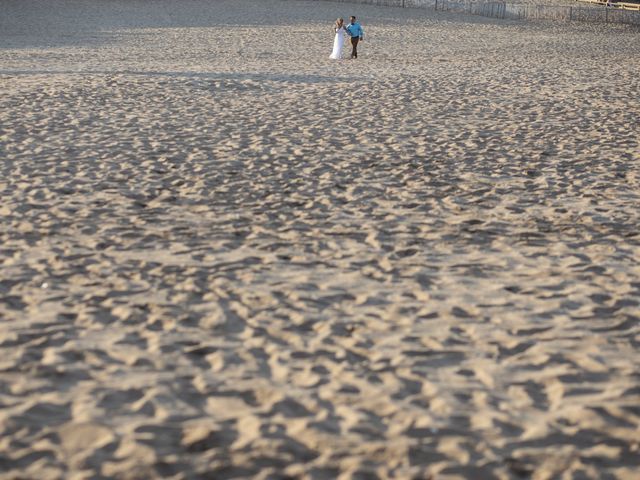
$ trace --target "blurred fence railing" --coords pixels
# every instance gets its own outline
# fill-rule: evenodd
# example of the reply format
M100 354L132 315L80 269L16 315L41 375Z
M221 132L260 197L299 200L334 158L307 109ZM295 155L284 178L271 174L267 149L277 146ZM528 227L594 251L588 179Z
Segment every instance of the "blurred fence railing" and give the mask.
M619 9L628 10L640 11L640 3L615 2L613 2L610 0L576 0L583 3L598 4L596 5L607 6L613 8Z
M631 10L602 7L554 6L527 4L512 4L504 2L493 2L449 0L435 0L434 8L438 10L465 13L503 19L527 19L561 21L572 21L598 23L612 23L640 25L640 12Z
M640 25L640 9L636 8L638 4L624 3L614 3L607 7L607 0L582 0L589 3L598 4L593 6L559 6L532 4L516 4L496 1L448 0L331 0L343 3L351 3L411 8L433 8L438 11L456 12L502 19L525 19L559 21L570 21L600 23L611 23Z

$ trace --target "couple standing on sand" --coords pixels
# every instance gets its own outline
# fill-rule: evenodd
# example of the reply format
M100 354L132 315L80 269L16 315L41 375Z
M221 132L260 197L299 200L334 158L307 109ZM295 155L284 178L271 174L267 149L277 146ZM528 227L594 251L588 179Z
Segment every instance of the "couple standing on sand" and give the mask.
M334 59L342 59L342 51L344 46L345 36L349 35L352 48L351 58L357 58L357 46L359 42L363 40L364 32L361 25L357 22L355 16L350 16L350 24L345 27L344 22L342 18L338 18L334 26L335 35L334 42L333 51L329 58Z

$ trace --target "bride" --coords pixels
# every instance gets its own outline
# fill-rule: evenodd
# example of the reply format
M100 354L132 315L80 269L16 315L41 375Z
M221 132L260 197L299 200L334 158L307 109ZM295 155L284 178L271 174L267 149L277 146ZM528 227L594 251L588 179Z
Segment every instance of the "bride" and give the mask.
M334 27L335 35L333 49L332 53L330 56L331 59L342 59L342 52L344 45L346 30L344 26L344 22L342 18L338 18L335 23Z

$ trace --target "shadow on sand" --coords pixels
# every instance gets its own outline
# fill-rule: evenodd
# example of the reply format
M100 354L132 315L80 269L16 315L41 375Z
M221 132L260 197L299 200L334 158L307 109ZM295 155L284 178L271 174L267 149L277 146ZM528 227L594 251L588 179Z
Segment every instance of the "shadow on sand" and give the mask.
M177 71L146 71L122 70L35 70L0 70L0 76L16 77L20 76L55 75L100 76L116 77L125 76L178 79L192 79L232 81L276 82L301 84L340 83L354 81L349 77L344 77L317 75L289 75L262 73L229 73L207 72Z

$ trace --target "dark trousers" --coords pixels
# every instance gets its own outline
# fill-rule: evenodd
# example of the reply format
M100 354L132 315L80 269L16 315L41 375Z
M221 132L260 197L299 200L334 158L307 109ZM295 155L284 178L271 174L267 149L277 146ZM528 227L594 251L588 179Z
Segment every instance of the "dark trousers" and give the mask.
M359 37L351 37L351 41L352 49L351 58L357 58L357 46L359 41Z

